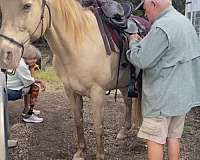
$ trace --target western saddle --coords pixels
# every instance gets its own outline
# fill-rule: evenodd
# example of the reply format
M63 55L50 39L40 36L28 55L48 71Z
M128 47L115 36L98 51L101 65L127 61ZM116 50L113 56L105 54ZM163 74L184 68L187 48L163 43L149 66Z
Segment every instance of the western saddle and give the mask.
M116 52L116 45L120 52L120 54L118 72L118 76L119 76L120 65L126 66L124 65L128 66L128 62L121 62L122 56L125 60L126 58L125 54L128 49L129 49L128 36L134 33L136 33L143 37L147 34L150 28L150 23L143 18L137 16L133 16L132 13L134 8L132 4L133 3L128 2L128 1L120 3L113 0L81 0L81 3L83 7L88 7L92 10L96 17L99 27L105 46L108 55L110 55L112 51ZM129 63L130 69L130 76L129 81L128 96L131 97L137 97L138 95L137 90L135 85L137 80L136 71L135 67L134 67L130 64ZM117 79L116 87L116 89L118 84L118 80Z

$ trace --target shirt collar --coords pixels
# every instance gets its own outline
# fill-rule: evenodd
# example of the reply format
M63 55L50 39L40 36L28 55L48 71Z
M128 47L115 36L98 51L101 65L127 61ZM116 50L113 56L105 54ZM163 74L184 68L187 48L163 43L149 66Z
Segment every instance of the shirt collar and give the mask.
M157 20L164 16L165 15L169 12L175 9L174 8L172 5L162 11L158 17Z

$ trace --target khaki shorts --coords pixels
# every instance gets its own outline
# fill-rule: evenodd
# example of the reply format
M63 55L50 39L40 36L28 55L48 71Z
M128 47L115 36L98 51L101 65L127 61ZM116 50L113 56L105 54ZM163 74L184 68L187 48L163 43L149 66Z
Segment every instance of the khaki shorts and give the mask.
M152 141L153 141L160 144L165 144L167 138L181 138L183 131L185 119L185 115L183 116L166 117L158 118L144 118L142 124L138 134L138 137Z

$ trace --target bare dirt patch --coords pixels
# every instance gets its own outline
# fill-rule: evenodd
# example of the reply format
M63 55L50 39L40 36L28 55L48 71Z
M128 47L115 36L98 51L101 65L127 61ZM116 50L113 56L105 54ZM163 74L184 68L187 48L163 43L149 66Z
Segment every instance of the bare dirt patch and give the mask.
M20 115L23 108L23 104L22 101L13 102L9 102L9 106L11 129L11 137L19 139L19 143L17 147L9 150L9 160L71 160L76 150L76 136L72 110L70 105L64 95L64 91L61 90L57 91L48 91L40 95L37 108L41 110L41 117L44 117L44 122L40 124L27 124L22 122ZM118 99L116 104L112 95L106 97L104 128L105 133L104 138L106 158L108 160L146 160L146 149L144 141L136 137L137 131L135 130L131 130L128 138L122 141L117 141L116 136L122 124L123 118L123 108L124 104L122 98ZM188 115L182 140L181 155L181 160L200 160L200 108L194 108ZM92 125L92 116L90 110L90 104L87 99L84 99L84 118L85 136L87 145L87 149L85 155L86 160L95 160L95 134Z

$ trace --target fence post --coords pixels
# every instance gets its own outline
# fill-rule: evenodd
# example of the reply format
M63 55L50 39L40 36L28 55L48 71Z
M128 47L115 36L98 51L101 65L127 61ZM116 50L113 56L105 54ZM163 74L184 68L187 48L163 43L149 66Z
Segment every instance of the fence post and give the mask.
M0 70L0 159L3 160L8 160L8 147L7 143L8 137L8 127L7 122L8 124L7 117L7 102L6 85L6 75L2 72Z

